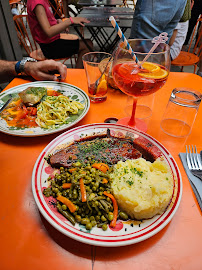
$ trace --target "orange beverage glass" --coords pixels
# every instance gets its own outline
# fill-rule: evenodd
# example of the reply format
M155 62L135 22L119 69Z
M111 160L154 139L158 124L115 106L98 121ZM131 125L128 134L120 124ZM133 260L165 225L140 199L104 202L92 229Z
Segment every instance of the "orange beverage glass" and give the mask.
M131 55L122 42L119 45L117 49L114 53L112 72L113 78L116 84L121 91L128 95L133 97L133 105L131 117L119 119L118 123L132 127L143 131L147 131L147 127L145 123L141 120L135 117L136 107L138 98L149 95L159 90L165 83L168 77L169 73L170 63L169 46L165 44L159 44L157 48L150 54L147 62L143 61L150 51L153 46L152 40L146 39L138 39L134 40L129 40L129 43L133 50L140 63L140 65L137 64Z
M92 52L85 54L82 58L86 74L88 86L88 94L91 101L91 102L95 103L99 103L104 101L107 99L108 85L107 81L108 79L108 69L102 74L105 68L105 66L110 63L108 63L108 59L110 58L111 54L103 52Z

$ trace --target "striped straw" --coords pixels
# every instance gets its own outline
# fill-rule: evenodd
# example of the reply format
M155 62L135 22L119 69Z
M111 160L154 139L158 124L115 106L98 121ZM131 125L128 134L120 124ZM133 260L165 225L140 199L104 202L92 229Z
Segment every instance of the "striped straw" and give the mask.
M109 20L110 20L112 25L115 29L117 32L117 33L124 43L125 45L132 57L139 66L141 67L141 65L133 50L132 49L123 33L122 32L115 19L113 16L110 16Z

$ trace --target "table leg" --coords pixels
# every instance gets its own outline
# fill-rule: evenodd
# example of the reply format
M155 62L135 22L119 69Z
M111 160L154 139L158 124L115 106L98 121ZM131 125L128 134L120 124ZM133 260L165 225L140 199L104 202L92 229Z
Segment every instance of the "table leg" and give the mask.
M92 47L88 44L83 36L79 30L79 29L77 28L81 26L74 26L74 28L77 33L82 40L90 51L94 51L93 47Z

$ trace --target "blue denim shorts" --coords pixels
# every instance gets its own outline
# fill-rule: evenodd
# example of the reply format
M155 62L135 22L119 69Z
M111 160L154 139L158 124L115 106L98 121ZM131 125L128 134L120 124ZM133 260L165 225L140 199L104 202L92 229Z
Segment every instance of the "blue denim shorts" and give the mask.
M146 38L151 39L156 36L163 32L167 32L169 39L172 35L174 29L181 18L182 17L187 0L138 0L136 6L133 18L133 21L131 29L130 38Z

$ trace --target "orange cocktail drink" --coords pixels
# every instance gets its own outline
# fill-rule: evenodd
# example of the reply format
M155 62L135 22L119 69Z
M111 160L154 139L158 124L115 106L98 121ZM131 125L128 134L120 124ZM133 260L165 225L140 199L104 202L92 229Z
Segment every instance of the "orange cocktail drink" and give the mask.
M161 65L148 62L143 63L142 68L135 63L130 61L127 61L122 63L117 63L113 68L113 77L118 87L126 94L135 97L145 96L153 93L160 89L165 83L168 77L168 72L165 67L161 66Z

